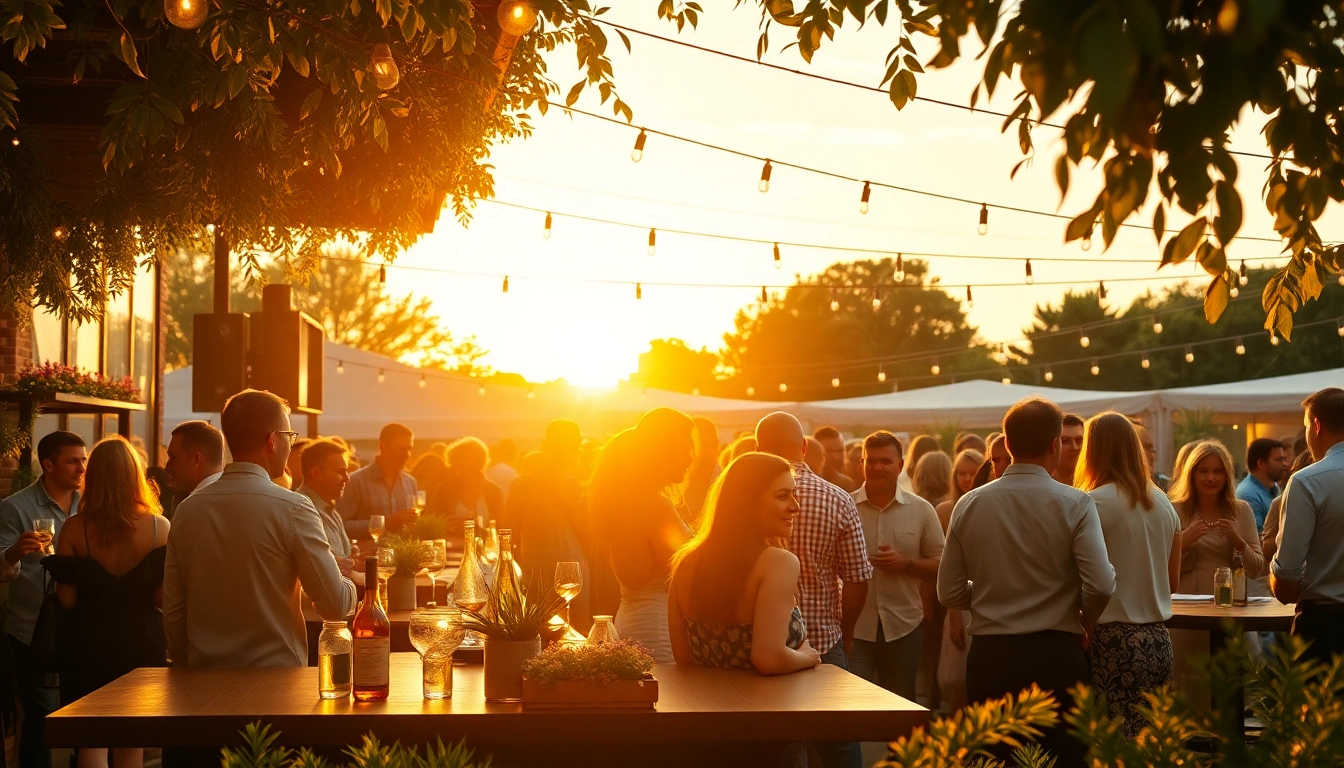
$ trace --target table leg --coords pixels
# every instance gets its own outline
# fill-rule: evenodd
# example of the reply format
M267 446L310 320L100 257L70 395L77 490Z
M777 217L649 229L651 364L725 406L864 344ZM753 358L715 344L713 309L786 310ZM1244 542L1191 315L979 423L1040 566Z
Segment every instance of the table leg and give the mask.
M1236 686L1233 702L1241 735L1244 742L1245 734L1245 691L1243 682ZM1216 655L1226 647L1227 637L1220 625L1210 630L1210 655Z

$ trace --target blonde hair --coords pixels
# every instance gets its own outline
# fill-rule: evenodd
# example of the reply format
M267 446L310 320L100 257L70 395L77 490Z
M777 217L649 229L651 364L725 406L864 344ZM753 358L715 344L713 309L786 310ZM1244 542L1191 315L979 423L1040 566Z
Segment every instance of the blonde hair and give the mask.
M1184 462L1178 467L1169 492L1169 499L1178 510L1185 512L1193 512L1198 502L1198 496L1193 477L1195 469L1200 462L1210 456L1217 456L1221 461L1225 474L1224 486L1218 496L1218 509L1221 517L1235 520L1237 507L1233 482L1233 462L1230 452L1220 441L1210 439L1197 442L1190 450Z
M950 479L950 485L951 501L955 503L963 495L956 477L956 468L964 461L969 461L975 464L977 472L986 460L986 456L980 451L976 449L963 449L956 456L952 463L952 471Z
M1106 411L1086 421L1081 456L1075 470L1074 487L1085 492L1113 482L1132 504L1146 510L1152 510L1150 473L1137 430L1127 417L1114 411Z
M79 499L78 514L103 547L110 547L134 535L136 520L144 515L162 514L156 486L146 478L144 464L139 454L127 440L119 436L110 436L100 441L89 454L85 478L85 490Z
M948 496L952 491L954 466L950 456L941 450L936 450L924 454L917 462L910 474L912 487L916 495L932 503L936 503Z

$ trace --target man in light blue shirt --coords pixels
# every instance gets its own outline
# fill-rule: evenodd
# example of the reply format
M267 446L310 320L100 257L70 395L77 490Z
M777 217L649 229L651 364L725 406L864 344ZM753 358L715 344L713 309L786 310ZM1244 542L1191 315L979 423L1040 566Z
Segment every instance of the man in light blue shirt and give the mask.
M1303 402L1307 443L1316 462L1293 475L1284 493L1280 546L1271 566L1271 586L1276 597L1283 603L1298 603L1291 633L1311 643L1305 656L1328 663L1333 655L1344 651L1344 389L1328 388L1313 394Z
M1249 444L1246 455L1246 465L1249 473L1236 488L1237 498L1248 503L1252 510L1258 530L1262 530L1270 505L1279 492L1278 483L1287 476L1290 460L1280 441L1270 438L1257 438Z
M11 582L3 613L3 624L16 675L16 687L23 713L19 750L21 765L49 768L51 764L50 752L45 743L44 718L58 707L58 680L39 673L32 658L35 627L44 592L44 577L42 544L34 532L34 522L39 519L53 520L53 535L46 554L51 554L63 523L68 516L76 513L87 460L85 443L79 436L69 432L59 431L48 434L38 442L37 453L43 472L37 481L0 502L0 549L5 550L0 562L0 581Z
M369 518L374 515L383 516L386 533L392 533L415 524L417 517L416 511L417 483L410 473L405 470L413 450L414 436L409 427L391 422L380 431L378 456L368 465L350 474L349 484L336 506L344 522L346 534L353 539L370 540Z

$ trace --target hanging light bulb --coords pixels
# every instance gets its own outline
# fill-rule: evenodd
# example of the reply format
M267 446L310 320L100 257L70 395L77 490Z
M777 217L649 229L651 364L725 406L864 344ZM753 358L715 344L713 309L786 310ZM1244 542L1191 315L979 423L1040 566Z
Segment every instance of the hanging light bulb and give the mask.
M1034 284L1034 279L1032 267L1030 259L1027 259L1025 263L1025 280L1028 285Z
M169 22L179 28L188 30L197 28L203 23L209 12L208 0L164 0L164 9L165 15ZM19 142L15 140L15 146Z
M486 387L482 384L478 389L478 395L482 397L486 395Z
M873 310L876 311L880 309L882 301L879 287L875 286L873 289L872 306Z
M692 395L697 397L700 396L700 391L697 386L697 388L693 388L692 393Z
M935 376L940 375L941 369L937 358L934 358L933 364L930 369L931 374Z
M11 139L12 146L16 147L20 146L21 142L19 138L16 137ZM1344 279L1340 282L1344 283Z
M644 129L641 129L636 139L631 155L632 161L637 163L641 161L643 156L644 147L647 139L647 135Z
M380 265L379 272L379 282L381 286L386 284L386 265Z
M1280 343L1280 339L1274 331L1270 331L1270 343L1274 346L1278 346Z
M767 159L764 164L758 185L758 190L764 194L769 191L771 173L772 169L771 162Z
M867 214L869 210L869 205L871 189L871 184L865 180L861 195L861 201L859 207L859 212L862 214Z
M1150 360L1148 354L1144 353L1141 358L1141 367L1145 369L1150 369Z
M381 90L385 91L393 89L399 84L400 76L399 69L388 45L382 43L373 45L371 60L376 85ZM176 0L181 3L186 0Z
M1095 221L1094 223L1088 227L1081 241L1080 245L1081 249L1085 252L1089 251L1092 246L1092 236L1095 224Z
M833 377L831 381L832 388L838 388L840 385L840 379L837 377Z
M1240 264L1238 281L1241 286L1247 285L1249 280L1248 273L1248 269L1245 261L1243 259Z
M884 370L880 366L877 378L879 382L885 382L887 378Z
M1229 290L1229 295L1231 298L1235 298L1239 297L1239 289L1237 285L1233 284Z
M531 400L535 399L535 391L531 389L530 388L527 394L527 399Z
M647 254L651 256L655 255L656 249L656 229L651 228L649 232L647 250Z
M831 296L830 307L831 311L835 312L839 310L840 306L836 289L833 286L830 290Z
M1154 314L1152 327L1155 334L1161 334L1163 331L1163 326L1160 314Z
M1044 373L1044 379L1047 383L1052 382L1054 377L1052 369L1049 367L1047 367Z
M544 239L550 239L552 234L552 228L553 218L551 213L548 211L545 217L543 235Z
M1241 337L1236 338L1236 344L1235 351L1237 355L1244 355L1246 350L1244 343Z
M898 252L896 259L896 282L905 282L905 271L903 265L903 254Z
M1337 332L1339 336L1344 337L1344 318L1342 318L1338 321Z
M1080 337L1080 346L1087 349L1090 345L1090 340L1089 336L1085 332Z
M780 393L785 393L788 391L788 387L787 383L781 382L778 388Z
M983 204L979 214L978 234L982 236L987 235L988 231L988 222L989 212L987 204Z
M417 385L421 388L425 388L427 385L427 381L426 376L423 372Z
M1012 383L1011 377L1005 376L1001 379L1001 383L1006 386Z
M1342 272L1337 279L1338 285L1344 286L1344 272ZM14 141L16 146L18 141L16 138Z
M502 292L506 295L509 291L509 277L505 276L503 280L502 287Z
M385 382L385 374L384 370L380 369L377 377L377 381L380 385Z
M1096 376L1100 374L1100 368L1098 360L1094 357L1091 363L1090 371L1091 375Z
M1195 358L1193 350L1191 345L1186 345L1184 358L1187 363L1193 363Z
M780 248L778 243L775 243L773 247L773 261L775 269L782 269L782 264Z
M636 282L635 293L635 297L638 301L642 299L642 284Z
M535 27L537 20L537 9L530 0L503 0L499 5L497 13L497 19L502 32L516 37L520 37L527 34Z
M754 397L756 393L754 387L749 386L746 390L747 397Z
M973 307L973 300L972 287L969 285L967 285L966 290L966 300L968 307Z
M344 373L344 366L342 360L338 360L336 371L339 375Z
M761 303L768 303L769 299L766 286L762 286L760 299Z
M1104 284L1104 281L1099 281L1099 290L1098 292L1099 302L1105 300L1107 297L1107 290Z

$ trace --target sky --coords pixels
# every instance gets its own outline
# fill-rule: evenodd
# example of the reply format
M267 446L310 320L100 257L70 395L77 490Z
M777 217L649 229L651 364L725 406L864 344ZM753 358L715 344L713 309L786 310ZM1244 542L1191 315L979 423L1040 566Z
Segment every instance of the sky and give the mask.
M768 240L899 251L1043 258L1088 255L1094 263L1032 263L1036 282L1071 280L1083 291L1105 278L1112 306L1124 308L1136 295L1203 274L1193 263L1157 272L1160 250L1149 229L1151 206L1103 253L1100 236L1089 253L1063 242L1064 220L992 210L988 236L977 235L978 206L874 188L868 214L859 214L860 184L775 166L767 194L757 191L761 163L651 135L639 164L631 161L638 125L809 167L958 197L1076 215L1096 197L1099 173L1076 174L1068 198L1061 202L1051 169L1063 145L1053 128L1036 129L1037 160L1009 179L1021 156L1014 129L1000 133L1001 118L917 101L898 112L884 95L771 70L635 35L629 55L613 35L611 53L618 91L634 111L634 128L552 110L545 118L533 114L536 132L493 151L497 201L480 201L467 228L445 211L435 231L398 258L396 265L487 275L443 274L400 268L388 269L388 292L429 295L445 327L459 337L474 336L490 353L485 362L496 370L521 373L531 381L565 380L583 386L611 386L632 373L651 339L674 338L716 351L739 309L758 300L761 285L786 285L837 262L874 257L866 254L783 247L781 270L774 269L771 246L660 233L654 256L646 254L649 226ZM931 273L949 284L1012 282L1012 287L977 289L968 317L986 342L1019 340L1037 303L1058 302L1066 287L1023 284L1023 261L931 260ZM794 49L780 52L787 30L773 26L770 62L858 83L878 85L896 32L871 23L861 30L848 23L807 65ZM755 4L708 1L698 30L685 29L680 38L698 45L754 58L759 18ZM954 67L919 76L919 95L965 104L980 73L980 62L965 58ZM1260 200L1264 161L1242 157L1243 235L1273 237L1270 218ZM676 27L656 19L656 0L623 0L603 18L670 38ZM1232 138L1232 148L1263 152L1262 119L1248 113ZM564 94L578 78L572 47L552 53L549 70ZM1277 243L1237 240L1228 248L1231 260L1277 256ZM1017 86L1003 83L994 102L980 106L1010 111ZM590 90L575 105L590 112L611 113ZM553 211L553 236L543 239L543 215L504 203ZM659 287L657 283L748 284L753 288ZM567 213L633 223L628 228L575 220ZM642 301L630 286L593 284L593 280L642 281ZM1321 228L1324 237L1343 229L1334 210ZM1122 283L1118 279L1157 275L1167 279ZM1184 216L1169 213L1168 228L1184 225ZM919 41L922 61L932 56L933 46ZM973 57L979 44L968 38L963 47ZM509 292L503 293L498 275L509 275Z

